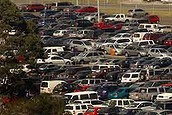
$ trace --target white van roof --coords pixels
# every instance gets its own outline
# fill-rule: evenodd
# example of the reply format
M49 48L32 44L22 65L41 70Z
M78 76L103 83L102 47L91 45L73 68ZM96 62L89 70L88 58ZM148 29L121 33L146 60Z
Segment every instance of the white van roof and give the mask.
M83 91L81 92L77 92L67 93L64 95L74 95L85 94L96 93L98 92L92 91Z

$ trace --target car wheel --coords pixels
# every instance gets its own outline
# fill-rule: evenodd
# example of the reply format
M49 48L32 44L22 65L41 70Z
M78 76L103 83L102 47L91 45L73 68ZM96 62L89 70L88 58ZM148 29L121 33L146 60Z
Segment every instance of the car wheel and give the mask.
M95 21L94 17L92 20L91 18L91 22L95 22Z
M129 55L126 51L125 56L125 57L129 57Z
M66 65L70 65L70 62L66 62Z
M139 57L141 57L141 54L139 53L136 55Z
M84 60L82 60L81 59L80 64L84 64Z
M83 52L84 50L84 52L88 50L85 48L84 48Z

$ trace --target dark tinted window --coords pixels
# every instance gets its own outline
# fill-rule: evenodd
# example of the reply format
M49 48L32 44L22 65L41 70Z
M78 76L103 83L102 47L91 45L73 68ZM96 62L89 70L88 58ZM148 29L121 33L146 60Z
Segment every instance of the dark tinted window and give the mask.
M96 93L92 93L94 94L90 94L90 99L97 99L98 98Z
M80 95L80 99L82 100L85 99L89 99L88 94L84 94L86 95Z
M42 82L41 87L48 87L48 83L46 82Z

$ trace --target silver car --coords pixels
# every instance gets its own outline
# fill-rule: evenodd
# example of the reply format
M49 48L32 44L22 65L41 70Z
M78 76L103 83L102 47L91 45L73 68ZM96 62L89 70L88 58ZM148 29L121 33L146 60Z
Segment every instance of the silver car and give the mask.
M159 57L157 58L170 57L171 58L172 57L171 53L166 50L167 49L161 48L152 48L149 50L147 55L151 57Z

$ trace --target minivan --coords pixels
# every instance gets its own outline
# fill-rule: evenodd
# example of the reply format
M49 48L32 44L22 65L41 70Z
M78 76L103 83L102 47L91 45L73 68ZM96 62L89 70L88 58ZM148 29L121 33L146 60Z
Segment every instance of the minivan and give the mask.
M131 72L129 73L125 73L122 77L121 81L122 83L127 82L135 82L139 80L140 80L140 72Z
M98 99L98 95L97 92L93 91L81 91L83 92L78 92L66 93L64 96L66 103L71 103L75 101L76 100L89 100L90 98L90 100L94 99Z
M140 29L148 29L150 31L154 31L155 32L159 30L158 28L159 24L148 24L145 23L141 24L137 27Z
M56 47L43 47L43 48L46 54L47 53L49 55L57 54L59 52L63 52L64 51L63 47L58 46Z
M62 80L50 80L48 81L42 81L40 87L40 93L53 93L53 89L55 88L56 85L66 82Z

